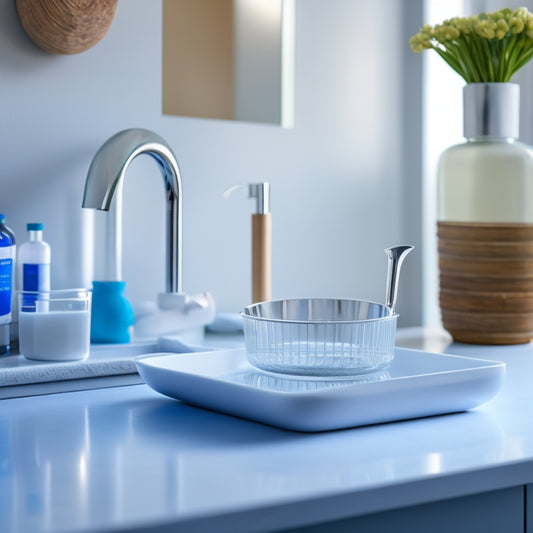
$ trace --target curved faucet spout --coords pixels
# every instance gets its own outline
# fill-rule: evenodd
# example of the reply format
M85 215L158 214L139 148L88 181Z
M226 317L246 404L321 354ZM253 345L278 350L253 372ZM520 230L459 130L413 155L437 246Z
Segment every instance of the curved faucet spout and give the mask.
M142 129L128 129L114 135L103 144L95 155L91 163L86 180L82 207L108 211L115 192L121 183L130 164L135 157L141 154L148 154L156 160L163 176L166 194L167 208L167 241L166 292L182 293L182 188L181 177L177 161L172 151L165 141L158 135L148 130Z

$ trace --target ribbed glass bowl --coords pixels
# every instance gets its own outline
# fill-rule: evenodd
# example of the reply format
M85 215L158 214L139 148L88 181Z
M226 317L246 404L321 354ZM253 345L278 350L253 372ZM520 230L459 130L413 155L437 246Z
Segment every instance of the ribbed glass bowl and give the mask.
M394 346L397 318L385 305L361 300L314 298L271 301L254 304L246 307L242 313L246 349L249 362L259 369L277 373L312 376L342 376L364 374L382 369L389 365L394 357Z

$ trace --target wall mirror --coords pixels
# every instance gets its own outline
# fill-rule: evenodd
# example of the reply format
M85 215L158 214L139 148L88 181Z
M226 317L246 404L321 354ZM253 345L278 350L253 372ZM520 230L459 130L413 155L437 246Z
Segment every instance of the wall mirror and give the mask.
M163 0L163 114L172 115L265 123L289 127L293 126L294 85L294 0Z

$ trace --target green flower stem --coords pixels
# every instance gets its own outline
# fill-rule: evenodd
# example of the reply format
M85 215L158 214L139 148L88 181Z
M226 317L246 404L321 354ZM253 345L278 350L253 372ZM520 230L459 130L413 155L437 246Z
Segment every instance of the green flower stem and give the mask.
M523 55L523 42L514 39L512 46L509 51L509 57L507 62L507 66L505 74L506 81L509 81L513 74L517 69L517 64L519 64L521 56Z
M496 66L491 58L494 58L491 48L491 43L486 40L481 40L479 43L480 53L479 51L479 56L483 55L491 60L486 62L486 72L481 76L492 81L496 78L495 71L495 66L497 70L497 64Z
M479 70L480 65L475 61L473 56L469 54L465 54L464 51L465 48L464 43L458 44L451 42L448 44L448 48L453 54L460 63L464 65L464 69L470 79L472 79L476 81L481 80L482 76Z
M459 75L464 77L463 72L464 74L464 69L461 64L457 61L455 57L453 57L441 50L437 48L435 48L435 50L453 70L457 72Z
M519 61L517 61L515 71L519 70L521 68L528 62L533 58L533 49L529 49L524 53ZM509 76L509 80L510 78L512 76Z
M511 39L506 37L500 46L500 43L490 42L491 54L493 61L497 62L497 77L494 79L499 79L503 80L507 77L506 72L506 68L509 64L509 58L516 39ZM503 57L500 57L501 49L504 49Z

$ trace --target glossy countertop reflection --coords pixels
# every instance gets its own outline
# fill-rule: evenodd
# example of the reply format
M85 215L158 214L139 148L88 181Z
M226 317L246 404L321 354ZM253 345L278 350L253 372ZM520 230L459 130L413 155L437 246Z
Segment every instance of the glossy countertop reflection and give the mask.
M308 434L292 432L196 408L160 395L144 385L140 385L0 400L0 528L2 532L79 532L143 531L167 525L178 531L271 531L533 482L533 426L529 409L533 402L533 346L487 347L449 344L445 338L430 339L419 335L399 337L399 344L427 348L427 341L446 352L507 362L506 380L500 394L488 403L470 412L331 432Z

